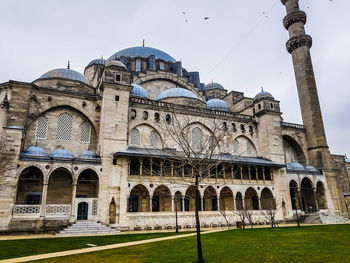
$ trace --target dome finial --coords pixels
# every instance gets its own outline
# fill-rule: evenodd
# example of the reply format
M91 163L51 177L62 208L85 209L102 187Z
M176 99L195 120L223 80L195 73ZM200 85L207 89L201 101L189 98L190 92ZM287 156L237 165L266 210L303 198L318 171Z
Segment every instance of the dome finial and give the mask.
M68 60L67 70L68 69L70 69L70 61Z
M143 39L143 43L142 45L144 48L145 44L145 39Z
M264 90L262 85L261 88L262 93Z

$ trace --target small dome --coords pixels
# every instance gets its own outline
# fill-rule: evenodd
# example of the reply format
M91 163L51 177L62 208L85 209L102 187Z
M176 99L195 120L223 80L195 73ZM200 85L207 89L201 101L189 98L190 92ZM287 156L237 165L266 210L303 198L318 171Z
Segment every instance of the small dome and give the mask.
M350 159L348 158L346 159L345 160L346 163L350 163Z
M158 49L153 48L149 47L138 46L136 47L132 47L124 49L118 52L111 56L108 60L111 60L116 59L122 56L126 57L135 58L139 57L146 58L151 57L149 56L154 55L156 59L159 59L175 63L176 61L175 59L166 53Z
M43 148L42 148L38 146L29 146L22 154L22 156L33 157L48 157L48 155Z
M131 91L130 95L133 96L140 97L149 98L149 96L147 90L145 90L142 86L135 83L133 83L130 85L134 88Z
M56 159L57 158L70 159L74 159L74 157L72 153L68 150L64 149L58 149L56 150L50 154L50 158Z
M90 62L87 66L88 67L92 65L105 65L106 61L105 59L101 58L99 59L95 59Z
M76 71L69 69L59 68L61 69L55 69L48 72L44 74L36 80L53 79L57 79L55 78L70 80L81 82L87 85L91 85L88 79L82 74Z
M305 169L306 171L316 173L320 173L318 169L312 166L306 166Z
M190 91L186 89L182 88L174 88L163 91L161 94L158 95L157 100L160 100L170 98L187 98L199 100L203 101L197 95Z
M225 90L223 86L217 83L208 83L210 84L206 84L203 88L203 92L204 91L210 90L217 89Z
M229 111L229 107L227 103L224 101L220 99L211 99L206 102L208 110L209 109L214 110L225 111Z
M89 150L85 150L79 154L78 157L80 159L95 159L97 158L97 154L93 151Z
M271 93L270 93L266 91L263 90L257 94L254 98L254 100L265 99L270 99L274 100L274 98Z
M105 67L111 66L115 66L120 67L126 69L128 68L120 61L116 60L108 60L105 65L107 66Z
M290 162L286 164L287 166L287 170L296 171L305 171L305 169L300 163L296 162Z

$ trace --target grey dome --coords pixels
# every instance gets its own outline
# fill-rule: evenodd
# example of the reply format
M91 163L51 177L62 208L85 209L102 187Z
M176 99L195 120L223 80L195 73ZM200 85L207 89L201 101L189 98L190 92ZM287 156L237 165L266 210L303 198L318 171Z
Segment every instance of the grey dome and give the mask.
M306 171L315 173L319 173L319 170L316 168L312 166L306 166L305 169Z
M70 69L60 68L58 69L56 69L49 71L41 76L36 80L51 79L57 79L55 78L70 80L81 82L87 85L91 85L88 79L82 74L76 71Z
M43 148L42 148L38 146L29 146L22 154L22 156L31 157L48 157L48 155Z
M305 169L300 163L296 162L290 162L286 164L287 166L287 170L296 171L305 171Z
M121 67L125 69L127 69L127 68L124 63L120 62L122 61L114 60L109 60L104 64L108 67L109 66L114 66Z
M168 98L187 98L199 100L203 101L197 95L190 91L186 89L182 88L173 88L171 89L165 90L165 91L158 95L157 100L160 100Z
M111 60L116 59L122 56L127 57L133 58L140 57L146 58L152 56L150 55L154 55L156 59L160 59L166 61L172 62L176 62L176 60L168 54L158 49L147 47L137 46L139 47L132 47L124 49L118 52L111 56L108 60Z
M216 83L212 82L212 83L207 84L203 87L203 91L211 90L216 89L218 89L225 90L223 86L218 83Z
M206 102L208 110L209 109L214 110L225 111L229 111L229 107L227 103L224 101L220 99L214 99L216 98L212 99L211 99Z
M93 151L89 150L85 150L79 154L78 157L80 159L95 159L97 158L97 154Z
M57 159L55 158L70 159L74 159L74 157L72 153L68 150L64 149L58 149L56 150L50 154L50 158Z
M145 90L142 86L135 83L133 83L130 85L134 88L131 91L130 95L133 96L140 97L149 98L149 96L147 90Z
M266 91L263 90L257 94L254 98L254 100L264 99L268 98L266 99L273 99L274 101L274 98L271 93L270 93Z
M92 65L105 65L106 61L105 59L101 58L99 59L95 59L90 62L87 66L88 67Z

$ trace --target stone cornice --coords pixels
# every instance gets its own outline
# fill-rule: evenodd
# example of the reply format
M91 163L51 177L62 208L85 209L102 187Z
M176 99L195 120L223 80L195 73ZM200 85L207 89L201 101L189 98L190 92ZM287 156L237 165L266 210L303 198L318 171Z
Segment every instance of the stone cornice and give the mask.
M306 24L307 16L305 12L303 11L297 11L286 15L283 20L284 27L288 30L288 29L292 24L300 22L304 24L304 25Z
M311 48L312 44L312 40L311 36L304 34L300 34L302 35L298 35L289 39L286 44L286 48L289 53L291 53L295 50L303 46L305 46L309 48Z

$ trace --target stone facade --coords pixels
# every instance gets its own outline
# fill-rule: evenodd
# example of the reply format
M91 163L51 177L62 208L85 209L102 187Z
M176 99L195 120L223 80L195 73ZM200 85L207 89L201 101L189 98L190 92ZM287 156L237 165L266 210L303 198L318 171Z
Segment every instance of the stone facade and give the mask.
M262 211L278 208L277 220L294 220L297 212L301 214L320 213L332 215L349 216L346 193L350 194L349 171L350 167L343 156L331 156L328 150L315 85L313 79L311 62L306 44L294 44L287 48L292 54L295 67L304 125L282 122L279 102L269 92L261 91L253 98L246 98L243 92L235 91L229 92L217 83L204 84L200 82L198 72L189 72L168 54L156 49L144 47L135 47L117 52L107 60L98 59L89 63L83 75L71 69L58 69L50 71L31 83L12 81L0 84L0 130L14 149L13 165L0 177L0 231L36 231L57 230L77 220L95 220L122 230L129 229L157 229L174 227L177 211L179 226L194 227L194 203L193 172L170 156L172 152L181 151L175 139L163 133L174 119L191 119L187 134L192 146L217 131L226 133L220 151L215 153L220 160L215 169L200 181L199 190L201 207L200 218L202 226L219 226L226 223L219 210L225 210L231 224L239 219L233 210L254 210L254 221L261 223L266 221ZM303 31L304 14L294 14L285 18L285 25L292 37ZM297 0L285 0L288 12L295 12Z

